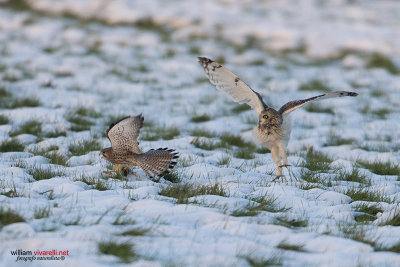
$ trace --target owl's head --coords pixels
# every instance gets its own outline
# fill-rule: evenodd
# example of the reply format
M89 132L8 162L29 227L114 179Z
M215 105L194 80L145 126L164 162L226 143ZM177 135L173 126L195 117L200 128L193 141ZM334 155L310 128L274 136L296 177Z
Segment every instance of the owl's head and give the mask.
M103 158L107 160L110 158L111 154L111 152L112 148L110 147L108 148L104 148L104 149L100 151L99 155L102 155L102 159Z
M267 108L260 113L259 118L259 123L261 124L278 125L282 124L282 116L275 110L271 108Z

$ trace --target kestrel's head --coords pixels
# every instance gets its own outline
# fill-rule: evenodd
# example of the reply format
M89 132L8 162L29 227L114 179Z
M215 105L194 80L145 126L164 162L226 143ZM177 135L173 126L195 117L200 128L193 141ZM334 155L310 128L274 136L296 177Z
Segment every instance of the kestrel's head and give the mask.
M280 126L282 123L282 116L275 110L271 108L267 108L260 113L259 118L259 123L262 125L271 125Z
M103 158L107 160L111 157L111 152L112 148L110 147L108 148L104 148L104 149L100 151L99 155L102 155L102 159Z

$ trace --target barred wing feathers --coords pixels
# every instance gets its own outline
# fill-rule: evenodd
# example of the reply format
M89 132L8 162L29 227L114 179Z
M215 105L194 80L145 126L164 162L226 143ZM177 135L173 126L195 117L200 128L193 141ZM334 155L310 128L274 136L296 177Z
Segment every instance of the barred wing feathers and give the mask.
M141 114L137 116L131 116L125 117L115 123L111 124L109 128L107 129L106 134L111 143L112 146L115 151L129 151L137 154L141 153L137 139L139 135L141 127L143 126L144 119Z
M279 114L285 115L302 106L308 103L309 103L326 99L340 97L348 96L352 96L354 97L358 95L358 94L354 92L340 91L336 91L329 93L320 95L309 98L308 99L291 101L282 106L279 110Z

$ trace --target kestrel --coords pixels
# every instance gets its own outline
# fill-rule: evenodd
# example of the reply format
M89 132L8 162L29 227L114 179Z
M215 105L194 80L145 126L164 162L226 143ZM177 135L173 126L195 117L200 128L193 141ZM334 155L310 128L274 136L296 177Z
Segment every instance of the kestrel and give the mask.
M144 119L141 114L137 116L128 116L123 118L115 123L112 123L106 131L106 134L111 143L111 147L105 148L100 152L104 159L114 164L115 164L112 171L103 171L109 174L120 171L123 164L128 165L123 168L126 175L127 169L131 166L139 166L148 176L152 178L152 174L158 175L160 177L168 173L173 169L177 162L172 160L178 159L178 153L174 153L176 150L165 148L151 149L143 154L139 147L137 139L139 135L140 129L143 125Z
M290 112L308 103L325 99L346 96L357 96L358 94L354 92L341 91L337 91L316 96L302 100L297 100L289 102L284 105L278 110L273 109L265 104L260 94L253 90L247 85L236 75L220 64L214 61L204 57L199 57L199 63L203 68L207 77L216 88L226 93L236 102L241 104L246 103L255 111L259 121L258 126L254 127L253 134L257 143L268 148L271 152L274 161L278 169L276 178L275 179L282 176L282 167L288 167L286 152L285 152L290 135L291 130L289 121L286 117ZM283 161L281 165L281 157Z

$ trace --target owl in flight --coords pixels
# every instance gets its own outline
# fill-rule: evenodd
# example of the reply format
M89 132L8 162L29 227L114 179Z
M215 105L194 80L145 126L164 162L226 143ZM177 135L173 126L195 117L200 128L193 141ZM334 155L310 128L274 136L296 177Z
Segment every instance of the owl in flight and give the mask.
M316 96L307 99L291 101L285 104L278 110L273 109L265 104L260 94L253 90L247 85L237 76L219 63L204 57L198 58L200 64L203 68L207 77L216 88L231 96L234 101L241 104L246 103L255 111L258 118L259 123L253 130L253 134L257 143L268 148L271 152L274 161L278 169L276 178L275 179L282 176L282 167L288 167L287 158L285 150L290 136L290 124L287 115L294 110L308 103L325 99L346 96L357 96L358 94L354 92L341 91L337 91ZM282 157L283 164L280 162Z
M123 168L125 176L127 173L127 169L131 166L139 166L148 176L152 178L152 173L161 177L172 169L173 169L177 162L173 160L179 158L178 153L174 153L174 149L163 148L151 149L143 154L139 147L137 139L139 135L140 129L143 125L144 118L140 115L136 116L128 116L123 118L115 123L112 123L106 131L106 134L111 143L111 147L105 148L99 153L103 158L115 165L112 171L103 171L109 174L120 171L123 165L128 165Z

